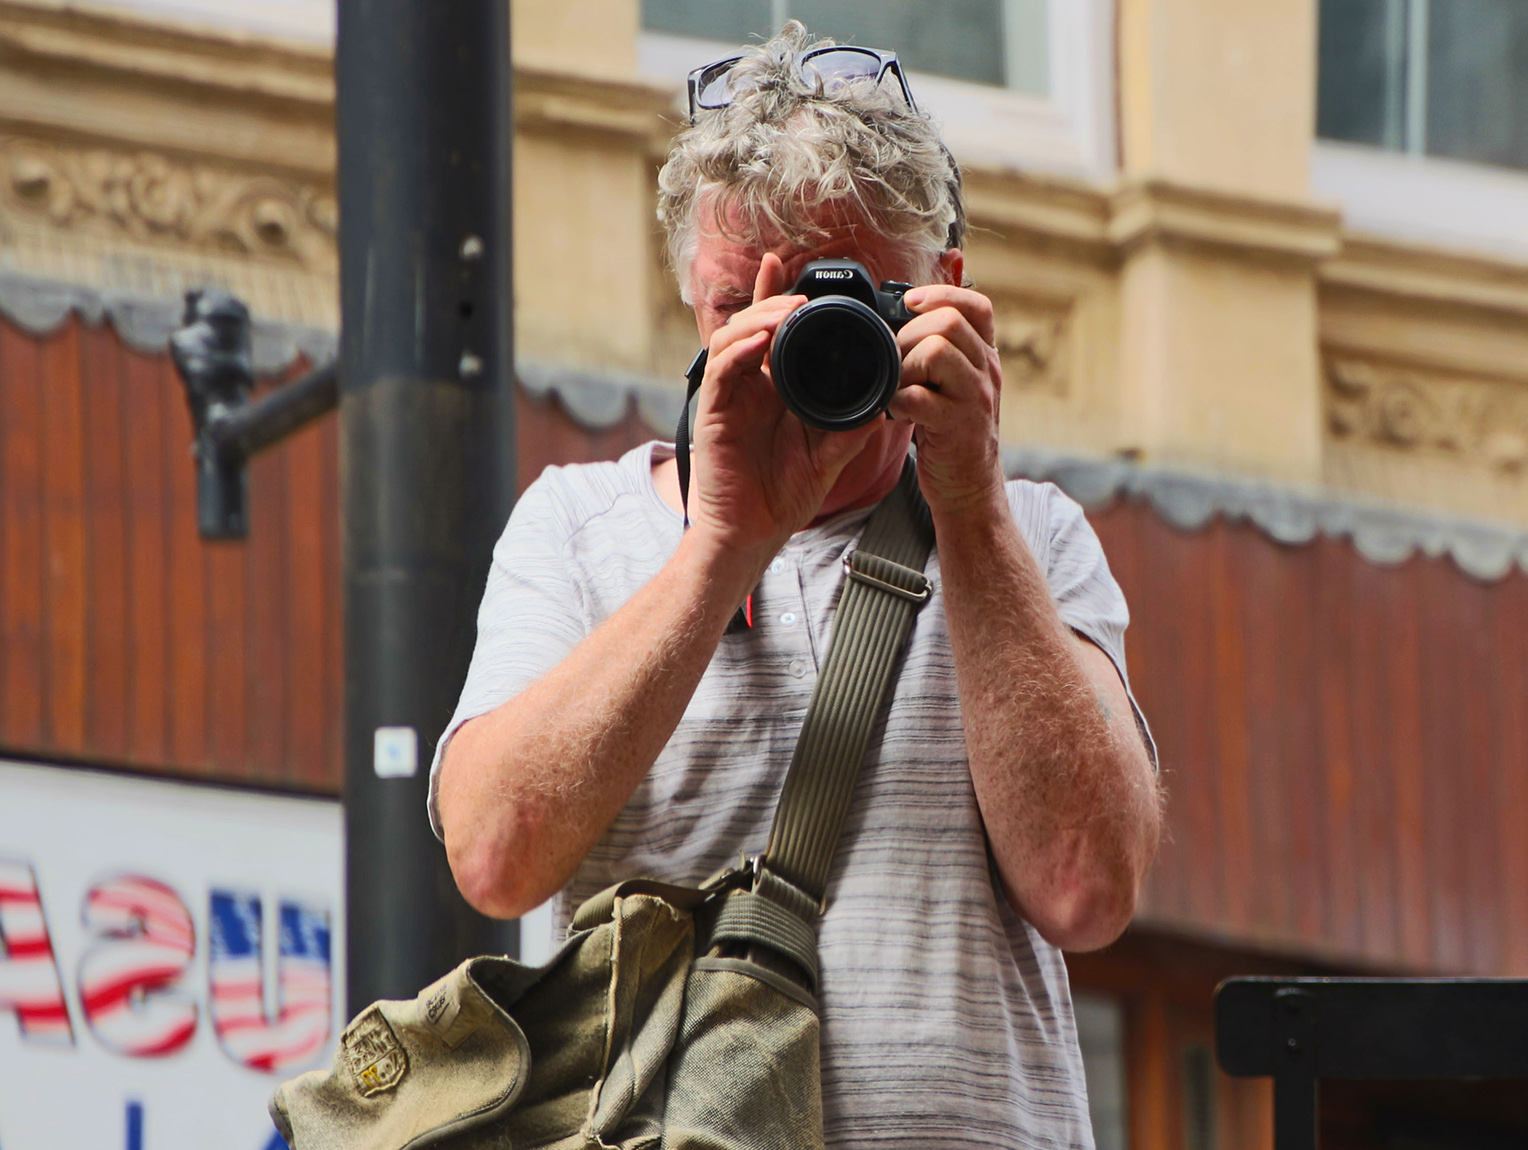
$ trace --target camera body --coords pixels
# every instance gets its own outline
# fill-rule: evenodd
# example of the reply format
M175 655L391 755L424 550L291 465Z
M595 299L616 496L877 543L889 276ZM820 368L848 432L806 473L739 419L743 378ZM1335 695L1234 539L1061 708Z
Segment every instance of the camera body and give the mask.
M913 285L888 280L877 289L865 268L855 260L823 259L809 262L788 294L806 295L809 300L784 320L773 338L770 361L772 379L784 404L808 425L827 430L846 430L861 426L885 413L901 382L901 357L894 334L913 318L901 298Z

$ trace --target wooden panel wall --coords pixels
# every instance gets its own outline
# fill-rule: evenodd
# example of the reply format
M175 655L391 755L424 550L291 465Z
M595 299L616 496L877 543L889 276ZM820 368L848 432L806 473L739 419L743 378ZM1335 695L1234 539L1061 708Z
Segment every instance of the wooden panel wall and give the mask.
M1397 568L1375 567L1342 541L1283 547L1251 527L1218 522L1197 533L1176 532L1142 504L1120 503L1091 515L1135 615L1128 642L1134 686L1157 734L1170 800L1169 830L1143 906L1142 922L1203 937L1383 969L1528 974L1528 578L1478 584L1444 560L1416 558ZM127 351L110 329L71 324L42 340L0 322L0 752L63 757L260 784L337 791L340 775L342 665L335 420L326 420L256 460L250 474L252 530L247 544L205 544L196 536L189 417L169 360ZM583 432L558 409L519 399L521 485L551 462L613 457L652 435L635 415L601 435Z
M297 789L338 792L342 775L342 651L336 420L327 418L254 460L249 473L251 528L246 542L204 542L197 535L191 422L180 383L167 356L147 356L127 349L109 326L91 328L74 319L48 338L35 338L0 319L0 753L71 759ZM608 458L652 437L635 415L600 435L584 432L555 407L520 398L520 484L523 488L547 463Z
M1192 933L1392 970L1528 975L1528 580L1520 571L1489 585L1464 576L1449 560L1418 557L1391 569L1367 562L1346 542L1323 539L1299 548L1277 544L1252 527L1218 522L1197 533L1176 532L1143 505L1120 504L1091 516L1133 611L1127 650L1134 688L1157 736L1170 803L1168 829L1143 907L1143 920Z
M250 472L252 530L248 543L207 543L197 537L190 415L169 358L129 351L110 327L90 327L72 319L57 334L40 340L0 321L0 749L306 789L333 790L340 747L341 671L336 439L332 419L254 460Z

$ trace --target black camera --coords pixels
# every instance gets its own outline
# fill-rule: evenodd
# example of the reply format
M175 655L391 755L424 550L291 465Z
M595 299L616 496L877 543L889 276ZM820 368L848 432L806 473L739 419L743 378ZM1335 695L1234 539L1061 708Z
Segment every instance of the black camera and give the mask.
M809 300L785 319L774 336L770 364L773 381L784 404L808 425L827 430L846 430L861 426L885 412L899 387L902 359L894 333L913 318L901 299L913 285L887 280L877 290L864 266L853 260L823 259L810 262L788 294L808 295Z

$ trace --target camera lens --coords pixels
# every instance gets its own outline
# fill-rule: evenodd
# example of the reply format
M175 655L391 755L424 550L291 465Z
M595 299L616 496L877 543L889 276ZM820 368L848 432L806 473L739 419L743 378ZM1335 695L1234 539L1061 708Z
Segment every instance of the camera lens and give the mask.
M771 356L771 369L775 384L785 404L806 423L823 429L842 430L860 426L879 415L891 401L900 378L900 357L892 330L872 309L847 296L828 296L807 302L789 317L777 332Z

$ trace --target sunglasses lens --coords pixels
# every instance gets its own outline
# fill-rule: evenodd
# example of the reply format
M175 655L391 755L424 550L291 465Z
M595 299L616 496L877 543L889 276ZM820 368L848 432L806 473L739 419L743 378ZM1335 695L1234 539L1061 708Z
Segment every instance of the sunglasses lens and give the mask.
M703 71L698 79L696 87L696 102L699 107L710 109L725 107L730 103L733 95L730 79L732 69L738 60L732 59L715 63Z
M826 92L856 80L878 78L882 63L876 54L850 49L832 49L814 54L802 62L801 71L808 82L820 80Z

